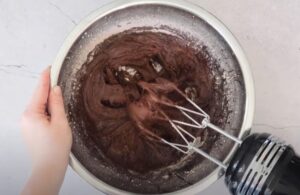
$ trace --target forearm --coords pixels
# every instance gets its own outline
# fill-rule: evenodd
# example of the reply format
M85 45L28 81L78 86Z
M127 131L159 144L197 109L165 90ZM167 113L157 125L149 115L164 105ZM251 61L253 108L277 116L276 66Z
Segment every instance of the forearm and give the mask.
M43 163L34 167L33 167L31 175L24 188L21 194L22 195L57 195L63 182L63 181L68 164L68 160L63 160L63 162L58 163L57 161L55 162L51 162Z

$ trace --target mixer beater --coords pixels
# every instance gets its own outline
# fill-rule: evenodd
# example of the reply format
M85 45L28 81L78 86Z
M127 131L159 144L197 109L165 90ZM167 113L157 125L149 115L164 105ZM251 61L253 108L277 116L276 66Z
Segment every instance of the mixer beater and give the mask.
M165 83L165 89L175 91L187 101L193 108L193 109L174 104L172 101L164 97L160 97L157 93L160 89L155 89L147 83L140 82L139 84L148 94L153 103L170 107L177 109L188 121L171 119L163 110L158 107L158 111L163 117L179 135L182 139L184 143L174 143L158 136L146 129L144 129L147 135L185 154L194 152L199 154L213 162L225 170L225 182L231 193L235 195L300 195L300 159L295 153L291 146L288 146L277 138L268 134L252 134L242 140L234 136L217 126L211 123L209 115L191 99L187 95L181 91L173 83ZM199 148L202 145L201 138L193 135L183 127L190 127L198 129L203 129L208 128L217 132L238 144L239 146L228 165L215 158ZM166 82L164 79L159 82ZM197 116L196 120L193 116Z

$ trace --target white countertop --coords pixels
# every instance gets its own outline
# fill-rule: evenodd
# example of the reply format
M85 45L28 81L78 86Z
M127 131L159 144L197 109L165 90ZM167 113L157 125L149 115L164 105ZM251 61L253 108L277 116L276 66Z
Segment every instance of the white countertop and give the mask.
M110 1L106 0L87 0L83 1L61 0L38 1L34 0L0 0L0 131L0 194L18 194L30 170L30 163L20 135L19 124L19 118L36 84L38 75L46 66L52 62L65 38L77 23L91 11ZM300 27L300 0L246 0L242 1L232 0L189 0L198 4L212 13L224 22L226 26L230 29L240 42L250 62L255 82L256 94L256 109L253 130L269 132L280 137L290 143L300 154ZM69 168L60 194L83 195L81 194L101 194L83 180L73 171ZM229 195L222 179L200 194L203 195Z

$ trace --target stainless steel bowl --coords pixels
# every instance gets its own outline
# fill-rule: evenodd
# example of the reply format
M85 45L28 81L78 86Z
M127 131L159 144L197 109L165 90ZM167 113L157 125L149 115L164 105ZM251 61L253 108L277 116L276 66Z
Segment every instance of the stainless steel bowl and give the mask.
M227 82L228 88L228 92L232 94L229 98L229 102L233 109L238 108L231 116L231 120L236 122L227 126L226 129L239 128L237 135L241 138L249 133L252 123L254 111L254 91L251 73L247 60L238 42L226 27L217 19L211 14L200 7L182 0L118 0L100 8L88 16L79 24L67 38L62 46L52 67L51 72L51 85L54 86L58 84L60 75L65 77L73 75L78 70L85 61L89 52L93 50L96 45L112 35L134 27L139 27L150 26L158 29L162 26L167 26L182 32L186 35L195 38L195 42L206 46L218 61L224 72L224 77ZM96 188L108 194L133 194L131 193L114 187L102 181L96 177L81 164L72 153L70 156L70 165L79 175ZM194 184L188 187L184 188L172 193L173 194L194 194L201 191L221 177L223 173L220 167L214 167L211 172ZM232 145L226 153L225 157L221 157L225 163L228 162L236 149L237 145ZM232 69L238 69L242 81L236 82L233 78L237 75L230 75ZM64 66L72 66L71 70L61 75L61 71ZM225 139L221 139L220 142L229 142ZM65 95L65 101L68 101L68 95ZM236 94L240 94L238 98Z

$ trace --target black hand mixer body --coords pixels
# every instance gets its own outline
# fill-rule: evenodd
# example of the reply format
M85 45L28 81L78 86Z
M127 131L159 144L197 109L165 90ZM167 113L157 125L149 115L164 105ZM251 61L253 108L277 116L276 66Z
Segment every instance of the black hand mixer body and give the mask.
M226 170L225 177L225 182L232 194L237 195L300 195L300 159L291 147L286 145L277 139L267 134L252 134L245 139L233 157Z

